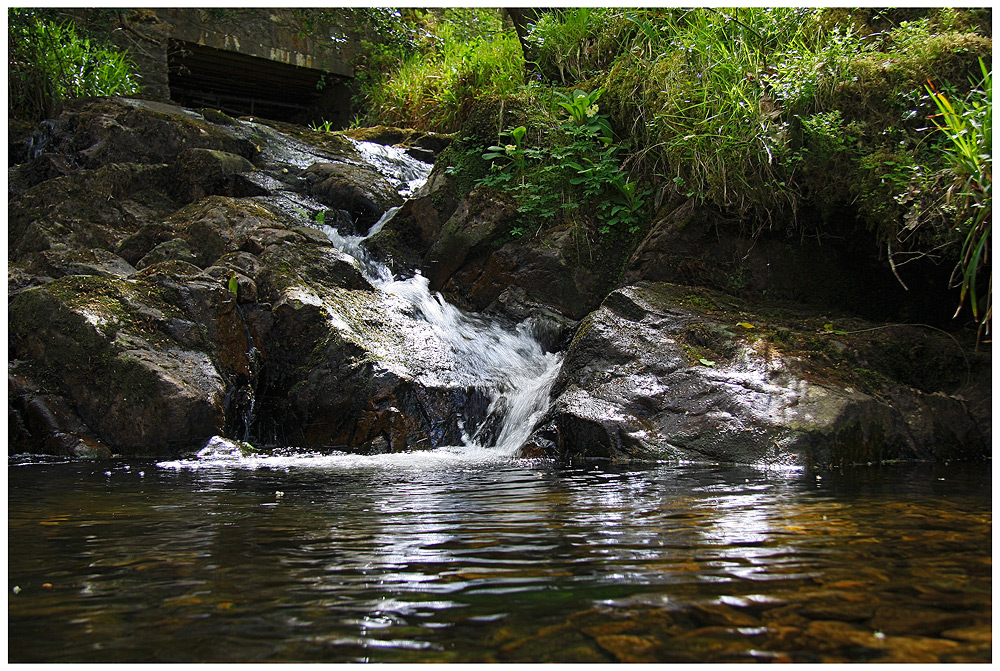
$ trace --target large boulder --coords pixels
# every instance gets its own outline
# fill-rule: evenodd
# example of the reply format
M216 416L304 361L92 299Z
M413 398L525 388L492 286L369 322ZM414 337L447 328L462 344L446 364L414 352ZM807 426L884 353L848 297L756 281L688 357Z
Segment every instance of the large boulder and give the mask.
M76 164L85 168L94 168L114 163L142 163L149 164L172 163L185 149L200 148L223 151L251 160L260 152L256 145L225 127L206 122L197 115L175 106L125 98L110 97L106 98L68 100L58 118L43 122L33 136L32 152L35 156L47 153L66 155Z
M309 193L324 204L336 210L343 210L348 212L356 230L343 231L350 234L365 234L389 208L401 205L403 200L387 181L374 169L363 166L332 162L320 162L310 166L303 174Z
M878 326L844 317L825 323L823 317L769 305L754 311L720 293L665 284L642 283L617 290L580 324L554 387L552 407L527 446L526 453L572 459L657 459L787 465L863 463L899 459L985 458L990 452L989 358L968 351L936 331L908 326Z
M122 241L145 223L162 218L177 209L177 203L167 195L169 176L168 166L122 163L78 171L42 182L14 197L8 204L8 224L9 259L24 262L34 253L52 249L63 250L99 248L113 252Z
M39 389L66 399L86 426L101 442L117 453L132 455L174 454L224 431L229 394L252 380L249 333L227 288L188 264L177 262L152 267L127 279L89 275L69 275L19 293L10 304L10 341L14 359L36 361L41 385L22 385L28 394L15 401L30 406ZM73 422L63 421L57 426L72 426Z

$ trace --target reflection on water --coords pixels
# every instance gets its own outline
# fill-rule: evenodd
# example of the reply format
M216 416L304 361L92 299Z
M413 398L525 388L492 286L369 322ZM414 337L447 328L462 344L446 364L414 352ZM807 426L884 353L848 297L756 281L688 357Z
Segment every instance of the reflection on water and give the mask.
M532 462L479 463L458 453L423 462L403 460L376 464L316 457L235 465L30 463L9 465L9 661L158 661L162 662L319 661L627 661L987 661L991 659L990 477L987 469L898 467L812 474L710 466L568 469Z

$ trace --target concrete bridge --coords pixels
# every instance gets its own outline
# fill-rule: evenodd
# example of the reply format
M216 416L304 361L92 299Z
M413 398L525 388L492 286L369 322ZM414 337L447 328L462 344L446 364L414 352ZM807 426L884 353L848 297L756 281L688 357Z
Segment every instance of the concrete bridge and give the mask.
M326 119L342 126L350 119L350 81L354 73L351 61L357 50L357 38L348 12L324 11L304 9L152 8L117 12L121 29L114 32L117 44L128 49L137 67L146 96L194 107L212 107L233 115L248 115L304 123Z

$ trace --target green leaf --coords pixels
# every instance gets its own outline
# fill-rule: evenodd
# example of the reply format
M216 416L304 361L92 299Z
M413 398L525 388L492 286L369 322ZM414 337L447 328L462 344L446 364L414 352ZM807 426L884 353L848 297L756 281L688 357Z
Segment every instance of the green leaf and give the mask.
M700 358L699 361L702 365L709 367L713 367L717 366L715 361L708 360L704 358Z

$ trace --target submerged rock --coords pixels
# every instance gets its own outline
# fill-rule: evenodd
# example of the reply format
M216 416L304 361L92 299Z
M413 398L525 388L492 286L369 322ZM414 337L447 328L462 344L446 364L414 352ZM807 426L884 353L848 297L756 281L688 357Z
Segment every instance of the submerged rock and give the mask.
M566 356L554 389L552 408L524 452L563 458L658 459L788 465L860 463L899 459L938 459L988 456L988 421L982 407L964 399L984 398L982 384L976 385L974 376L989 375L988 357L976 357L932 331L896 326L890 334L865 322L846 321L835 331L807 314L771 309L752 313L727 303L724 295L665 284L642 284L619 289L581 323ZM897 360L901 349L909 360L903 365Z

